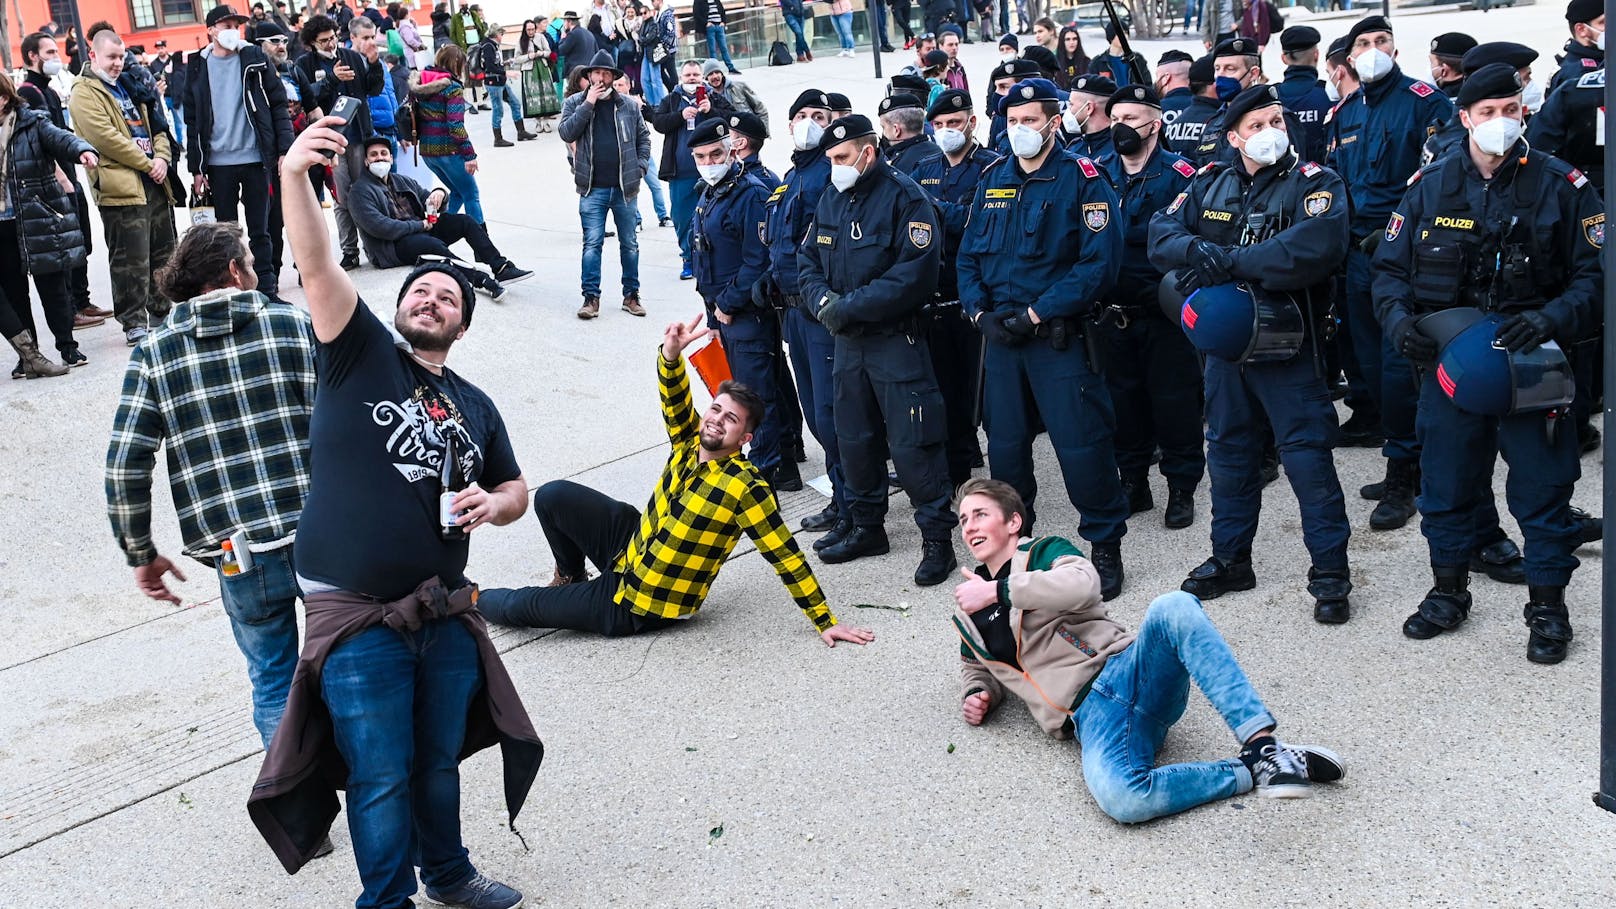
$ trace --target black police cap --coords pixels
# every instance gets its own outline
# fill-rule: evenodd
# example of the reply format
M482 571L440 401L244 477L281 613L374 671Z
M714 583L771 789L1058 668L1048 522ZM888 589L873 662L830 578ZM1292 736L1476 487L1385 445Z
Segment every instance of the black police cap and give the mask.
M1393 29L1389 20L1384 15L1374 14L1358 20L1349 31L1347 37L1347 43L1349 48L1354 44L1359 36L1366 33L1379 32L1393 33Z
M1431 41L1430 48L1430 53L1438 56L1453 57L1463 57L1478 44L1477 40L1468 34L1456 32L1449 32L1438 36Z
M1331 60L1345 56L1348 52L1350 48L1350 41L1345 35L1334 40L1329 47L1326 54L1326 59Z
M1209 54L1192 61L1188 74L1189 81L1193 83L1211 85L1215 80L1215 65L1213 57Z
M1565 18L1568 24L1588 23L1604 14L1605 10L1604 0L1570 0L1566 9Z
M1195 58L1187 52L1176 49L1170 49L1162 54L1157 63L1157 66L1173 63L1186 62L1193 63Z
M1465 108L1484 100L1508 98L1520 95L1524 90L1517 68L1507 63L1498 62L1486 65L1470 73L1461 87L1456 100L1459 107Z
M924 105L920 98L906 92L899 92L882 99L878 106L878 112L883 115L894 111L906 109L924 109Z
M730 128L724 120L717 118L710 118L697 125L693 131L687 144L691 148L713 144L726 139L730 133Z
M727 119L729 129L733 132L760 142L769 138L769 132L767 124L755 114L743 111L730 114Z
M1289 53L1300 51L1315 47L1321 42L1320 33L1314 28L1303 25L1287 27L1280 35L1280 44L1283 51Z
M1229 102L1225 114L1224 125L1231 130L1237 129L1244 116L1253 111L1282 103L1276 85L1256 85L1242 91Z
M1017 83L999 103L999 111L1007 111L1013 107L1031 103L1046 102L1059 102L1060 92L1051 80L1040 78L1030 78Z
M870 119L862 115L852 114L837 121L825 130L819 145L820 151L827 151L836 146L848 141L864 137L872 137L877 134Z
M1225 39L1217 44L1212 54L1213 59L1232 56L1260 56L1259 48L1255 40L1239 36Z
M845 94L832 92L829 92L824 94L829 102L831 111L835 112L852 111L852 106L851 101Z
M1043 71L1039 64L1029 57L1022 57L1004 64L1007 75L1018 80L1037 77L1042 75Z
M1100 96L1108 98L1117 91L1117 86L1113 80L1103 75L1092 74L1080 76L1071 83L1071 91Z
M832 109L830 99L824 92L812 89L801 92L789 109L788 117L793 118L804 108L824 109L828 111Z
M1148 87L1137 85L1131 85L1124 87L1113 93L1107 101L1105 107L1105 113L1109 116L1113 107L1118 104L1123 103L1140 104L1160 110L1162 105L1156 93Z
M928 109L926 115L928 120L947 114L963 111L968 112L972 110L972 102L969 92L961 89L948 89L941 93Z
M1495 63L1504 63L1518 69L1530 66L1539 56L1537 51L1527 46L1512 42L1489 42L1475 47L1463 55L1461 67L1466 74L1473 73L1488 65Z
M910 72L901 72L892 76L889 82L891 93L907 93L917 95L923 99L929 94L930 86L923 76Z

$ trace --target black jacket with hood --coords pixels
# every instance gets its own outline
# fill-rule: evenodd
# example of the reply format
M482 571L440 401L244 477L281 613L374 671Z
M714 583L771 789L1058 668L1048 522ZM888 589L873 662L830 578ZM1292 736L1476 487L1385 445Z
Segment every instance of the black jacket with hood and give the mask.
M273 172L280 157L290 149L293 137L285 88L276 68L259 48L244 44L233 58L240 68L246 112L256 137L261 163L266 172ZM188 64L186 98L183 108L186 123L188 167L193 174L205 174L214 119L209 70L207 59L211 52L211 45L195 54Z

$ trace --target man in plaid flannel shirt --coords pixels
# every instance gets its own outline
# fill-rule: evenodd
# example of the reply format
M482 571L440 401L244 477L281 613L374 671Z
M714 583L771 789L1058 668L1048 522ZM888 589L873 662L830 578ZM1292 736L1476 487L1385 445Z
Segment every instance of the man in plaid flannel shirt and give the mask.
M742 532L751 537L828 646L844 641L862 645L874 640L873 631L838 625L807 562L781 518L772 489L740 452L763 417L763 401L743 385L725 383L703 417L694 410L682 350L709 332L699 315L688 324L675 322L667 327L658 361L663 414L673 449L643 516L634 507L576 483L552 480L535 492L535 508L557 564L556 579L547 587L482 590L478 606L488 620L509 625L593 631L609 636L630 635L663 627L695 615ZM585 558L601 571L600 577L587 581Z
M240 531L247 536L251 567L231 576L219 571L223 605L246 660L253 689L254 721L266 747L279 723L298 656L297 595L291 546L308 486L308 436L315 391L314 338L308 313L257 293L253 259L235 223L195 225L183 238L169 264L158 273L159 288L167 299L182 300L134 351L128 364L107 456L106 491L111 527L142 592L154 599L181 602L163 580L168 572L185 581L181 570L157 550L151 535L151 486L157 451L165 447L172 498L180 521L184 555L219 569L222 544Z

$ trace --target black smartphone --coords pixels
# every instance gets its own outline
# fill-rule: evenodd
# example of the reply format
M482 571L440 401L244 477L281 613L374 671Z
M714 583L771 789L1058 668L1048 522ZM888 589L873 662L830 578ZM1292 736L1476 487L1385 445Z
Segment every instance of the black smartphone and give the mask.
M341 96L335 103L329 115L340 118L345 122L338 129L351 145L355 140L356 130L356 118L361 108L366 102L362 99L350 96ZM334 153L328 150L323 153L330 159L334 159Z

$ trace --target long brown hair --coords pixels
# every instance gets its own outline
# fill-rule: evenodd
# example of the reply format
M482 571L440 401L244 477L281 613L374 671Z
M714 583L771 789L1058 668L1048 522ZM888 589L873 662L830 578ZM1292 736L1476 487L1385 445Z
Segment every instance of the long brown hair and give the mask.
M434 59L435 67L449 73L457 80L463 80L468 57L458 45L448 44L438 51Z

